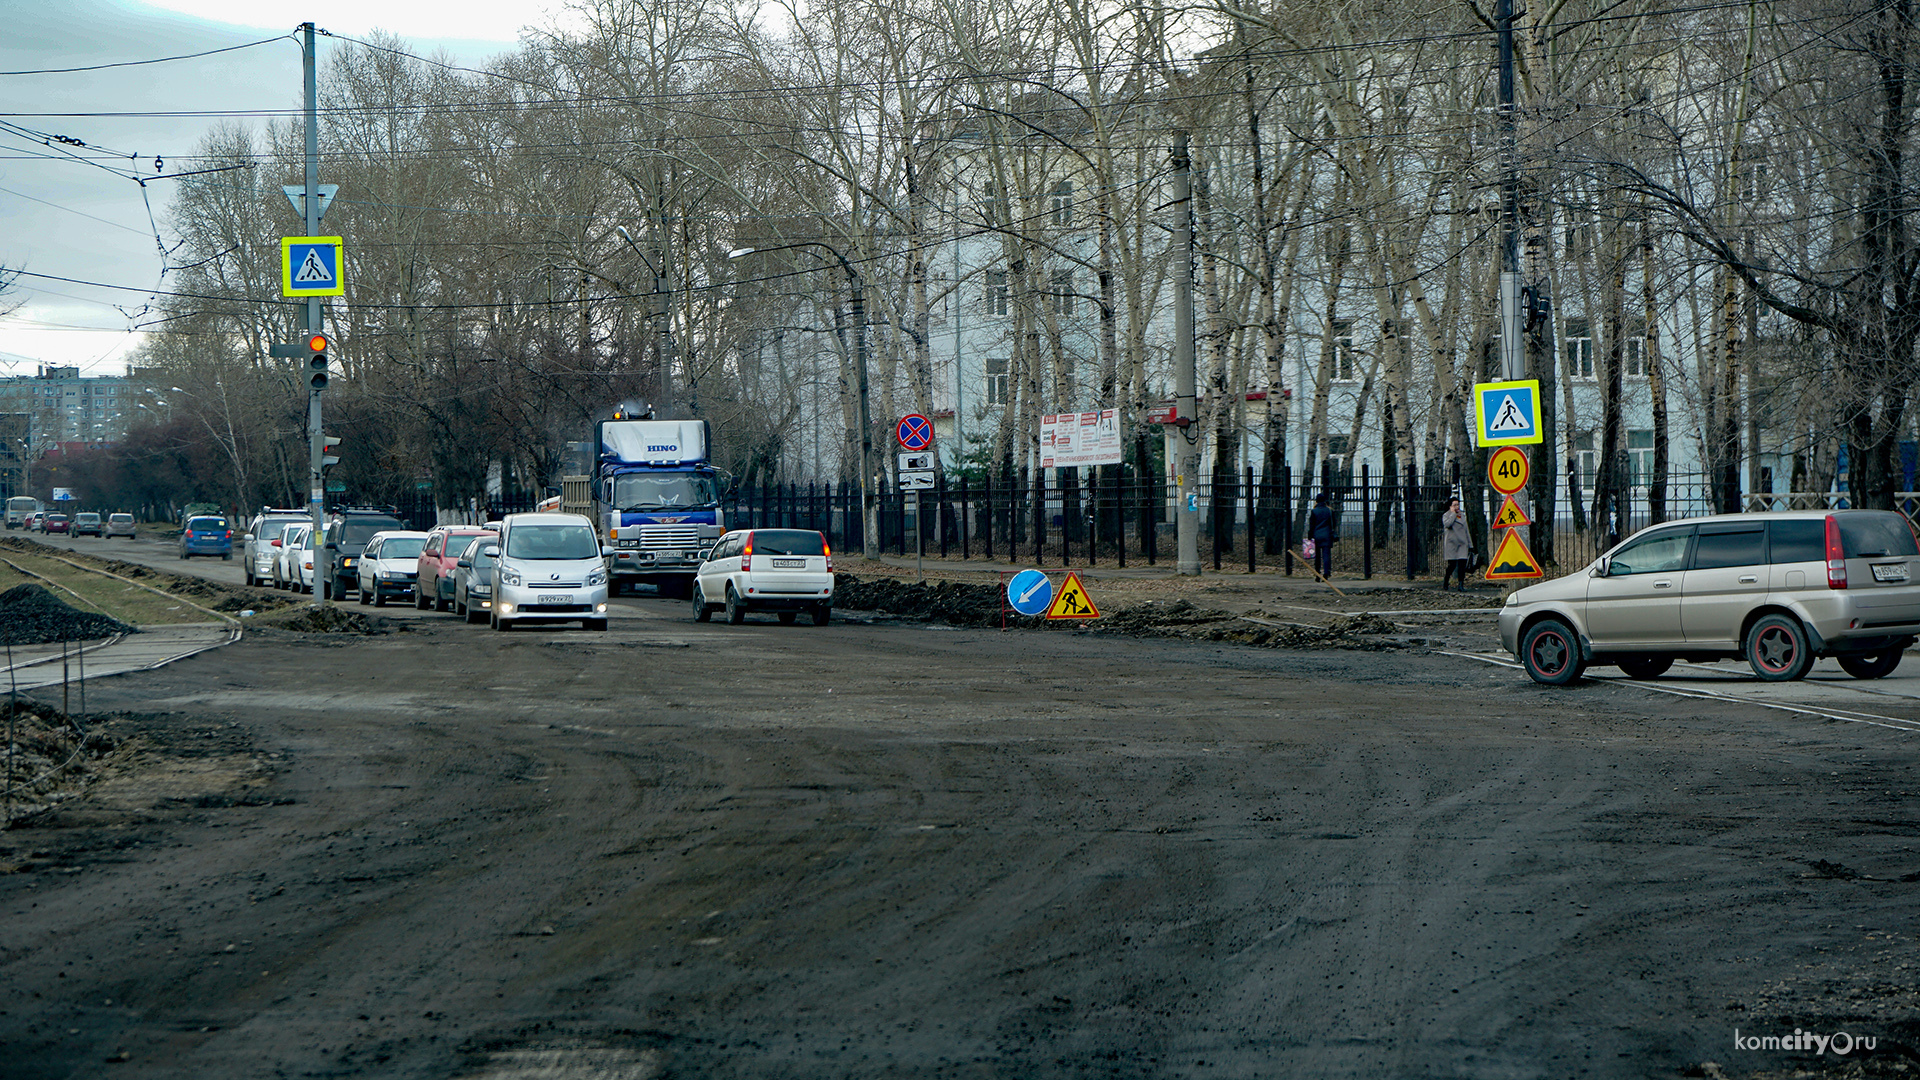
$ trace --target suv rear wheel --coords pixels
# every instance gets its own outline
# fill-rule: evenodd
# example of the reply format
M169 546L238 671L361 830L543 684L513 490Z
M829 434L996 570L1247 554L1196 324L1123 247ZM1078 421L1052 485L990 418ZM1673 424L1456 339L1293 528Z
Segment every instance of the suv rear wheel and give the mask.
M1843 655L1836 658L1844 671L1858 679L1877 679L1890 674L1899 664L1903 654L1902 649L1890 649L1882 653Z
M1584 667L1580 655L1578 642L1569 626L1558 619L1545 619L1528 630L1522 641L1521 658L1526 671L1534 681L1548 685L1565 685L1578 679Z
M1674 661L1672 657L1653 655L1624 657L1617 662L1620 670L1630 678L1638 680L1649 680L1657 678L1671 668Z
M694 619L698 622L707 622L711 620L712 611L705 598L703 591L696 582L693 586L691 592L691 601Z
M725 611L728 624L738 625L744 622L746 611L745 605L740 601L736 590L728 584L725 596Z
M1750 627L1744 641L1748 660L1756 675L1763 681L1793 681L1803 679L1813 662L1812 650L1805 630L1797 620L1781 614L1770 614L1759 619Z

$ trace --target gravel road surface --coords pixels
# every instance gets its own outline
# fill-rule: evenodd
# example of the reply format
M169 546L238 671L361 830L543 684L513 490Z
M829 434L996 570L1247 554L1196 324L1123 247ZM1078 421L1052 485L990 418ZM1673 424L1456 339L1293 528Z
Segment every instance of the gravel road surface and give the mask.
M0 834L0 1074L9 1077L1462 1077L1904 1075L1920 1037L1915 948L1916 733L1599 683L1548 691L1513 671L1430 651L1319 653L1055 632L1004 633L897 624L695 625L678 604L627 598L612 631L489 631L444 615L393 610L395 632L371 636L263 632L157 671L101 680L88 695L119 747L146 747L165 768L132 769L36 824ZM1796 1031L1876 1036L1874 1054L1740 1049L1734 1039ZM1920 701L1887 700L1882 712L1920 718Z

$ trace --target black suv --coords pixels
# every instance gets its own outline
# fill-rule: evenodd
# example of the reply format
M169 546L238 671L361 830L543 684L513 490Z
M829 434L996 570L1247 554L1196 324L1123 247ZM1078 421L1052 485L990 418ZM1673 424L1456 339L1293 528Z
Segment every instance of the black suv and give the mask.
M328 518L324 556L324 596L341 602L357 593L360 558L372 536L381 531L402 531L411 528L390 508L345 508L335 512Z

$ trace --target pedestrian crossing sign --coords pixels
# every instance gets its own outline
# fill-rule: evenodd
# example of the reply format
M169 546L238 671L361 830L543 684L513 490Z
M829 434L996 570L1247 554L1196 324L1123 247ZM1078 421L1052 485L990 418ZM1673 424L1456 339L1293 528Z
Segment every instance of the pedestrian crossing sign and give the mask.
M1099 612L1087 594L1077 572L1069 571L1065 582L1045 614L1048 620L1064 619L1092 619L1101 617Z
M1540 421L1540 390L1538 380L1475 383L1474 394L1477 440L1480 447L1534 444L1543 443L1544 437Z
M283 237L282 244L283 297L322 297L343 295L343 240L339 237Z

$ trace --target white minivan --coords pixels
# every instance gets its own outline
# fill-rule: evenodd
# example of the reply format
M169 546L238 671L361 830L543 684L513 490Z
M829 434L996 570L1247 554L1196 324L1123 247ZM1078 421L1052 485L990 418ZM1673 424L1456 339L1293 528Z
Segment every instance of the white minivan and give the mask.
M699 569L691 594L694 619L707 623L716 609L724 610L728 623L741 624L749 611L772 611L782 624L793 624L801 613L808 613L814 625L826 625L830 619L833 590L832 553L824 534L811 530L771 528L735 530L721 537Z
M574 513L532 513L508 514L499 525L500 554L493 570L494 602L489 623L498 631L517 623L580 621L585 629L606 631L608 599L607 572L599 541L589 520Z

